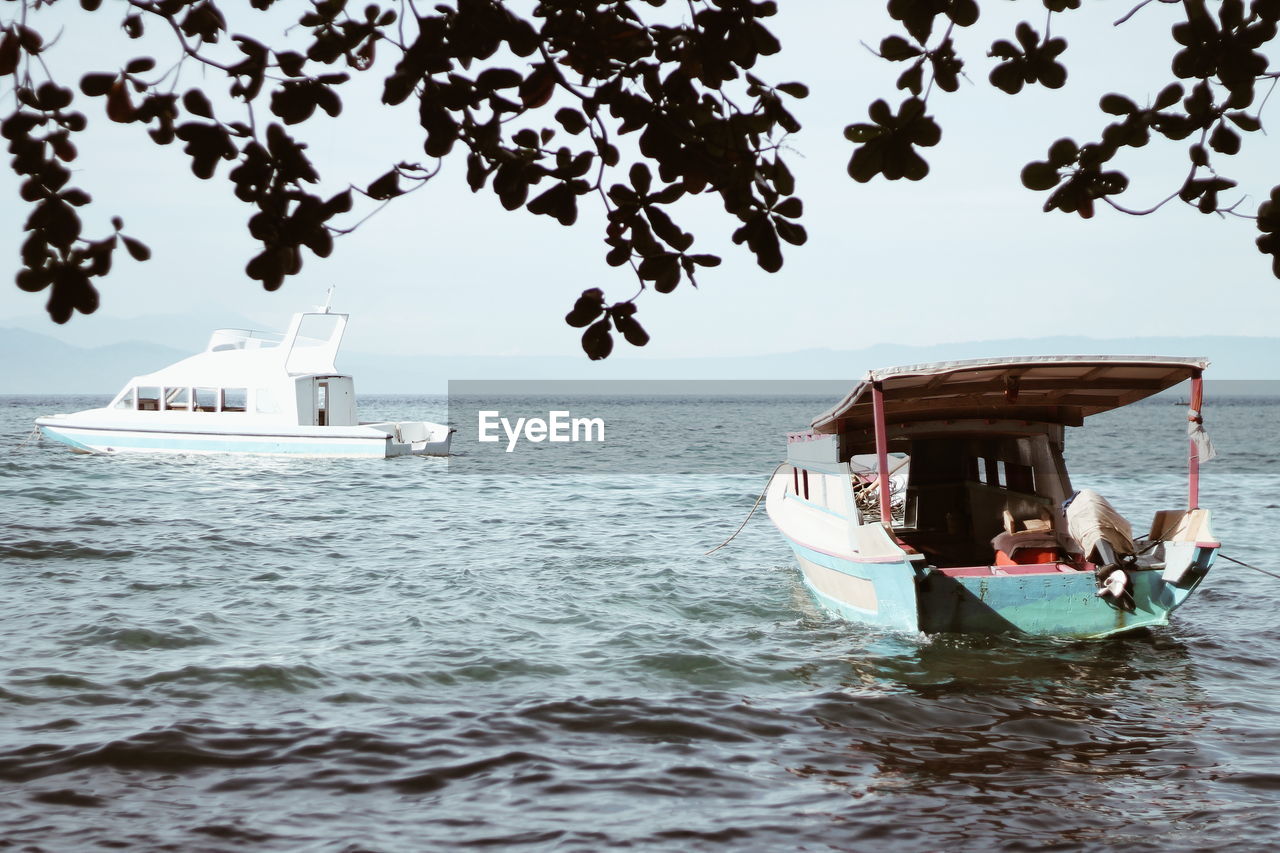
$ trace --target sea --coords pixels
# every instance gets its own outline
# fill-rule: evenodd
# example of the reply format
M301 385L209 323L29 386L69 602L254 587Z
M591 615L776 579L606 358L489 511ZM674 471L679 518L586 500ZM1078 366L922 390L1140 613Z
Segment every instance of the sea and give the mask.
M1280 396L1210 400L1204 417L1219 457L1203 465L1201 496L1225 555L1168 627L1103 640L903 634L867 628L829 616L806 593L787 546L756 502L792 431L836 401L827 397L668 397L608 402L643 410L665 426L617 469L587 464L589 445L559 447L553 464L525 466L516 447L503 464L466 468L475 441L460 431L457 459L323 460L185 456L85 456L31 435L34 416L105 404L104 397L0 397L0 849L233 851L610 850L1266 850L1280 843L1280 468ZM1074 486L1098 489L1142 531L1154 511L1186 504L1186 409L1162 398L1098 416L1066 438ZM362 399L362 417L440 420L450 416L444 395Z

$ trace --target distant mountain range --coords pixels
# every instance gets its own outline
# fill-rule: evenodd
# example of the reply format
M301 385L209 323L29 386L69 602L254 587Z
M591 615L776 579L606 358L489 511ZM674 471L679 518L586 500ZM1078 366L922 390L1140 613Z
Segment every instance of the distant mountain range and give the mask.
M1211 380L1280 380L1280 338L1214 336L1101 339L1078 336L1051 337L924 345L880 344L857 350L814 349L772 355L662 359L617 354L604 364L588 362L582 355L535 357L470 357L382 355L343 351L338 367L356 377L358 390L363 394L445 393L448 380L599 379L734 379L757 380L790 379L855 380L870 369L894 365L968 358L1052 354L1126 354L1204 356L1212 360ZM0 377L0 394L113 394L132 376L153 371L197 351L207 339L208 329L198 335L192 318L140 318L133 329L150 340L78 346L23 328L0 328L0 357L8 368ZM184 349L174 345L178 339L188 342Z

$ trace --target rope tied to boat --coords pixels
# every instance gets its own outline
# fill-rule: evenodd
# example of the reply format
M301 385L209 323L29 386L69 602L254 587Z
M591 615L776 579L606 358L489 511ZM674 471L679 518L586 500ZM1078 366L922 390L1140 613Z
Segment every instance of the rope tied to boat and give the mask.
M1280 579L1280 574L1275 573L1249 564L1233 558L1219 552L1217 556L1227 560L1236 564L1275 578Z
M722 548L734 539L746 525L765 496L774 476L780 468L787 463L782 462L775 467L767 479L765 487L757 498L751 509L743 521L730 537L719 545L704 554L704 556L708 556Z

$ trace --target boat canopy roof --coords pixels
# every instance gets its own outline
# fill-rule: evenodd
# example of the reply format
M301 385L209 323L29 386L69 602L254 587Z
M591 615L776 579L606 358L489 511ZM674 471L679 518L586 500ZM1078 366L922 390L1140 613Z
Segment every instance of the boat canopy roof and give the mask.
M265 387L295 378L285 371L281 354L276 350L266 348L257 350L236 350L198 353L155 372L134 377L129 384L137 386L201 387Z
M873 385L880 384L888 424L924 420L999 419L1080 425L1086 417L1118 408L1155 394L1199 374L1209 363L1206 359L1157 356L1116 356L1082 355L973 359L903 366L871 371L843 400L811 422L814 429L825 434L873 426Z
M152 373L134 377L130 384L139 386L263 387L310 375L338 375L335 361L349 315L326 312L303 312L294 315L287 331L283 334L245 330L222 329L214 332L205 350Z

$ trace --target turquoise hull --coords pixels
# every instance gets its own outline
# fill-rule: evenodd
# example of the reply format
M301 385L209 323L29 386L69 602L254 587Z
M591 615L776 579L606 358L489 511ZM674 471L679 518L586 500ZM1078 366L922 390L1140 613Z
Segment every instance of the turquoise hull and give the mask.
M1163 580L1160 568L1130 571L1134 604L1132 610L1123 609L1096 594L1097 586L1093 572L1055 572L954 577L935 569L918 569L908 563L860 563L815 551L797 543L790 543L801 563L805 586L820 605L840 618L897 630L942 633L956 632L990 634L1015 633L1040 636L1099 637L1168 624L1169 614L1183 603L1199 585L1211 566L1218 549L1198 546L1191 568L1177 585ZM831 571L874 587L875 605L858 606L832 593Z

